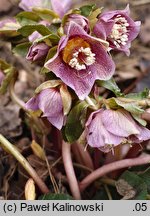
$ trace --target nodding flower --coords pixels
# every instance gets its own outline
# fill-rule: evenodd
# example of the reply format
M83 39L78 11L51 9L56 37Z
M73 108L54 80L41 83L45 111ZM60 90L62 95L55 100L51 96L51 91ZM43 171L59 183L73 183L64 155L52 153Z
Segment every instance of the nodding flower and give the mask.
M87 139L87 143L92 147L98 148L102 151L107 152L111 150L114 147L122 143L123 144L141 143L142 142L150 139L150 130L138 124L127 111L123 109L114 110L108 109L109 110L101 109L100 110L93 112L89 117L87 121L85 127L86 125L85 131Z
M107 52L107 48L97 39L91 36L79 25L75 22L71 21L68 27L67 35L62 36L60 40L58 45L57 52L54 57L50 59L45 63L45 67L51 71L58 77L67 85L73 89L79 98L79 99L84 100L85 98L90 92L96 79L103 80L107 80L111 78L114 73L115 69L115 65L111 57Z
M131 45L132 40L134 40L137 36L140 30L140 28L141 22L139 21L134 22L131 18L130 15L129 5L127 5L127 7L123 10L117 10L113 11L105 12L100 15L96 24L94 27L93 31L96 36L103 39L107 40L109 43L110 49L112 49L125 52L128 56L130 54L130 50L129 49Z

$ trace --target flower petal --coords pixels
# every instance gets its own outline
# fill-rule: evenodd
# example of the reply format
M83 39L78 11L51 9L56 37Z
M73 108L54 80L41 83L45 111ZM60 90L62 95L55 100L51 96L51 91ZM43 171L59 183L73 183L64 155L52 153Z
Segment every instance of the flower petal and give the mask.
M104 147L109 144L110 145L117 145L121 143L123 139L123 137L121 137L114 135L106 130L106 129L101 119L101 116L103 112L103 110L100 110L102 111L92 113L89 118L88 122L86 124L87 130L88 132L87 137L87 141L90 146L100 148L100 147Z
M72 2L71 0L51 0L52 8L60 17L61 19L67 11L71 8Z
M62 100L60 94L57 90L53 89L46 89L42 91L41 91L39 95L39 109L41 109L44 114L43 116L50 117L57 116L57 114L61 113L63 111Z
M96 79L107 80L105 79L110 79L114 72L115 68L114 62L113 62L111 58L107 53L100 42L93 37L89 36L78 24L74 22L70 22L70 24L68 28L68 32L67 36L63 36L60 41L59 44L56 55L45 64L45 67L54 72L57 77L61 78L64 83L73 89L81 100L85 99L85 98L90 92ZM90 44L92 52L97 54L96 55L96 62L89 66L86 66L86 69L82 70L77 70L71 67L63 61L61 52L64 48L66 45L70 37L72 38L75 37L79 37L83 39L88 43Z
M102 114L102 121L106 129L113 134L118 136L127 137L133 134L140 134L139 130L138 129L135 124L135 123L130 115L127 111L123 110L119 109L121 110L105 110Z
M39 95L33 97L25 104L25 108L31 110L35 111L39 109L39 104L38 106L39 102Z

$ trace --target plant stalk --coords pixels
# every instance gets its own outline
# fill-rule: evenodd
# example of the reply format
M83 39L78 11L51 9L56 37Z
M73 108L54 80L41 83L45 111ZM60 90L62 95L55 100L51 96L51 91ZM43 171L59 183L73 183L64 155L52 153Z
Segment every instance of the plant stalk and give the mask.
M0 144L4 149L5 150L7 151L15 157L18 161L24 168L33 179L38 186L42 193L49 193L49 189L48 188L41 178L38 176L36 172L31 166L28 162L17 149L17 148L10 143L1 133L0 136Z

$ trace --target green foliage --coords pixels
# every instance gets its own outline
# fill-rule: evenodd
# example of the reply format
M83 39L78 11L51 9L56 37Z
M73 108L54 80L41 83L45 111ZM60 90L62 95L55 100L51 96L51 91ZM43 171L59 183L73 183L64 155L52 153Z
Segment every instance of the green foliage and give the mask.
M38 200L73 200L73 197L69 196L71 195L65 194L60 194L62 193L58 194L55 194L51 193L49 194L45 194L39 197Z
M146 184L147 186L148 193L150 193L150 166L149 168L145 170L145 171L140 173L139 176L140 177L141 177Z
M124 198L125 199L144 200L145 200L148 194L147 187L147 186L144 180L136 174L132 172L128 171L125 171L121 176L118 181L116 185L117 185L117 189L120 195L121 194Z
M19 56L25 57L27 55L29 48L30 47L32 43L28 42L20 44L18 44L14 49L13 47L13 52L16 54L21 55Z
M21 26L32 24L35 24L40 21L40 18L36 13L27 11L22 11L24 12L19 12L21 13L17 14L16 18L18 22L19 22Z
M80 7L81 15L85 16L86 17L90 16L92 12L96 9L96 5L94 4L90 4L92 5L87 5Z
M3 72L5 76L5 77L1 84L0 89L0 94L5 94L7 90L7 88L12 80L15 79L16 79L17 73L14 67L13 67L6 62L4 60L0 59L0 68Z
M59 17L55 12L49 9L43 8L33 8L33 12L36 14L42 19L50 22L54 19L58 19Z
M146 99L149 95L149 90L150 89L146 88L141 92L137 93L132 93L125 95L125 98L129 98L133 99L137 100L135 99L139 100Z
M45 26L41 24L34 25L34 24L32 25L26 25L22 27L19 29L18 28L18 32L20 32L24 37L28 37L30 35L35 31L37 31L42 35L44 36L52 34L50 30Z
M98 85L103 87L111 91L117 96L123 96L123 93L122 95L121 91L117 85L114 79L112 77L110 80L102 81L98 80L100 81L97 81L97 83Z
M68 116L65 128L65 135L67 139L67 141L71 143L75 141L79 138L82 133L84 129L84 126L83 126L86 115L88 105L89 106L85 101L81 102L74 107L73 108L70 112Z

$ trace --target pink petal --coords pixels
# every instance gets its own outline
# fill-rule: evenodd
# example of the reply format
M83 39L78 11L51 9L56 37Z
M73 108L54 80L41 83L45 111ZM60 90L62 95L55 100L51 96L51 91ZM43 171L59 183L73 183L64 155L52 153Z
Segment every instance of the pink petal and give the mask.
M110 145L117 145L121 143L123 139L123 137L121 137L114 135L106 130L106 129L104 125L101 120L101 116L103 112L102 110L99 112L95 112L91 114L87 123L86 124L87 130L88 132L87 137L87 141L90 146L100 148L100 147L104 147L109 144Z
M61 19L67 11L71 8L72 2L71 0L51 0L52 8L60 17Z
M124 110L105 110L102 114L102 121L106 129L113 134L118 136L127 137L133 134L138 134L140 133L138 129L135 124L134 120L132 118L129 113Z

